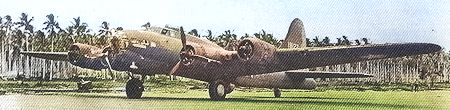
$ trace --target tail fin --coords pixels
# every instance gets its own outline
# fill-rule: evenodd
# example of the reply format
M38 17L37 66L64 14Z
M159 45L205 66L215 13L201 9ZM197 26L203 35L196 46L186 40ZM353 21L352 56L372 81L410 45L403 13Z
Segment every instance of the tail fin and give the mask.
M303 24L301 20L297 18L295 18L290 25L288 32L285 39L282 43L281 47L279 48L302 48L306 47L307 44L306 39L305 32Z

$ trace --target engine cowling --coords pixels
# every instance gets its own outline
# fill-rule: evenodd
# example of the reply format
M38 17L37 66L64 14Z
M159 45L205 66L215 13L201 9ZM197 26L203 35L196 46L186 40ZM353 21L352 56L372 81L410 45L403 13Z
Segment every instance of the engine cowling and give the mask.
M217 62L231 60L240 58L246 60L253 59L262 59L269 58L273 57L276 50L276 47L266 42L259 39L253 38L247 38L242 40L241 40L234 43L230 45L224 49L219 47L219 48L211 46L212 47L198 45L194 43L190 44L188 43L186 46L186 50L181 50L186 53L181 53L180 56L184 64L189 64L193 60L185 56L188 54L191 55L200 56L207 59L210 59Z
M74 61L81 57L93 58L97 58L102 56L104 55L103 51L105 50L97 47L93 46L87 44L75 43L68 48L69 52L69 59L72 61Z
M206 54L205 49L201 46L197 44L187 44L186 51L189 52L191 53L189 54L198 55L205 56ZM182 51L184 51L183 49Z
M239 57L247 60L255 58L258 59L263 59L273 57L276 50L276 47L266 42L259 39L253 38L246 38L239 42L239 45L237 45L237 52Z
M191 55L193 55L202 56L202 57L216 61L223 61L230 60L238 58L237 52L235 51L231 51L225 50L222 48L210 47L206 46L202 46L195 44L189 44L186 46L186 50L182 50L182 51L187 52ZM185 59L188 61L190 60L181 54L181 59Z

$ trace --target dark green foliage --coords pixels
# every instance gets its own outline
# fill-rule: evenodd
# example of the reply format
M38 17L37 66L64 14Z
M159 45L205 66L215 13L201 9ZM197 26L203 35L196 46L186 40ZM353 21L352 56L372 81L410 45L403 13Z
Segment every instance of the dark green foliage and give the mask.
M306 38L307 43L307 47L320 47L337 46L341 46L358 45L363 45L370 44L367 38L363 38L361 39L364 43L365 44L361 43L359 39L353 40L356 42L351 42L348 38L347 36L342 36L342 38L337 38L336 37L337 41L336 43L332 43L327 35L324 39L320 40L319 36L315 36L315 38L310 41L312 39Z
M233 42L237 41L237 35L233 33L229 30L226 30L228 31L224 31L226 32L221 34L223 35L216 36L218 37L213 41L216 42L219 46L224 47L229 46L227 45Z
M281 44L282 43L278 40L274 38L272 34L267 34L263 29L260 33L256 33L254 34L256 38L257 38L264 41L269 43L275 46L275 47L279 47Z
M17 82L15 83L0 83L0 88L28 88L33 87L31 86L27 83L21 83Z
M197 30L196 29L192 29L189 33L188 31L188 34L198 37L200 37L200 35L199 35Z
M222 47L226 47L229 44L238 40L237 35L232 32L234 31L229 30L223 31L225 32L218 36L217 37L212 35L212 31L210 30L208 30L208 35L204 36L201 36L211 41ZM274 38L275 37L271 34L267 34L263 29L262 31L258 33L253 33L254 37L269 43L277 47L280 45L281 45L281 41ZM199 37L200 36L195 28L188 33L189 34ZM248 34L244 34L246 35L241 36L240 39L249 38L251 38L252 37Z

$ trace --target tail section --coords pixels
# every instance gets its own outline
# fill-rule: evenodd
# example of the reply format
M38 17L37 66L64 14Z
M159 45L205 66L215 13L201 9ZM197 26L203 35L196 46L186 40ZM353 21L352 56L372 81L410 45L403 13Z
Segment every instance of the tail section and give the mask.
M301 20L297 18L295 18L290 25L288 32L285 39L282 43L281 47L279 48L303 48L307 45L305 32L303 24Z

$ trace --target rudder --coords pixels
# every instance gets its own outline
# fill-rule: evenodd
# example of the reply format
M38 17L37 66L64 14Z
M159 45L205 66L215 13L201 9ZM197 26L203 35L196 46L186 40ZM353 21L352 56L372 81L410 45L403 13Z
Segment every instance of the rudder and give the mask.
M285 39L282 43L280 47L281 48L303 48L307 46L306 38L305 33L304 26L301 20L297 18L295 18L290 25L288 32Z

